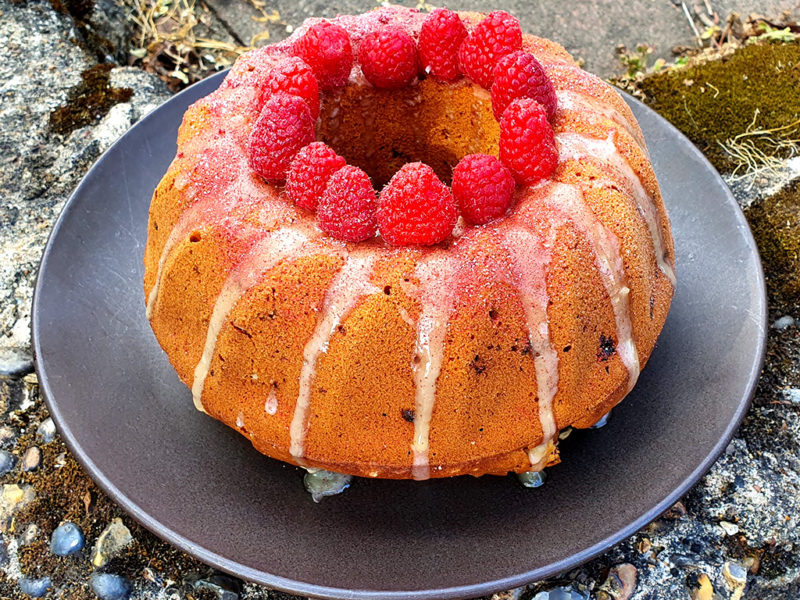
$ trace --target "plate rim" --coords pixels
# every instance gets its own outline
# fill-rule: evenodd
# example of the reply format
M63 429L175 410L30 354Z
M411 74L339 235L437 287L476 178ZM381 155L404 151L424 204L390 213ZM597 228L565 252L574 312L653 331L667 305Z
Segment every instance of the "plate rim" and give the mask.
M742 210L728 186L714 166L686 136L659 114L631 95L616 88L628 104L650 113L681 138L686 150L712 170L718 176L722 191L731 205L738 225L744 225L745 242L755 259L755 281L753 287L760 290L760 312L761 334L755 342L754 362L748 374L745 393L724 433L701 463L663 500L624 527L587 548L558 561L514 575L485 582L435 589L394 590L348 589L311 583L268 573L227 558L187 539L166 524L152 517L114 485L82 448L61 413L40 360L39 300L42 284L42 274L66 215L96 170L100 170L104 159L138 127L142 127L167 105L193 95L201 88L210 87L208 94L219 85L227 74L225 70L200 81L172 96L138 121L96 159L64 204L49 234L38 265L31 308L31 343L40 392L65 444L91 478L124 512L157 537L187 553L203 563L240 578L291 594L336 600L423 600L473 598L519 587L556 575L589 561L637 532L660 516L692 488L710 469L731 441L751 406L765 361L768 324L768 298L762 261L751 230Z

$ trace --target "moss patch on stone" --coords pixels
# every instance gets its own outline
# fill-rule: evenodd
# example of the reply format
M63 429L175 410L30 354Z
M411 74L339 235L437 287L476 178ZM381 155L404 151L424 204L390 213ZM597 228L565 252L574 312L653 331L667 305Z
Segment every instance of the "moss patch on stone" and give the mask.
M788 298L800 298L800 182L796 181L775 195L760 202L745 212L759 248L770 288Z
M92 548L103 529L115 518L120 516L135 540L111 560L101 571L123 575L153 593L167 586L169 581L178 586L187 573L205 571L207 567L151 534L125 515L118 506L99 489L80 466L58 435L51 443L43 444L36 437L37 426L49 416L39 396L38 386L32 385L29 392L36 401L35 408L25 412L13 410L0 418L4 423L24 432L18 439L13 452L19 458L29 446L38 445L43 453L40 468L30 472L21 472L18 467L0 478L0 483L31 484L35 491L35 499L15 516L12 530L5 534L18 536L31 524L37 525L38 533L32 543L18 547L19 566L24 575L32 578L51 576L54 588L69 584L68 600L97 600L88 583L93 568L89 558ZM50 552L49 543L53 530L64 520L75 522L82 530L87 541L84 549L75 556L57 557ZM23 600L27 598L16 585L0 578L0 599Z
M771 129L788 126L800 117L800 42L786 43L756 43L746 45L719 59L698 61L684 67L669 69L647 76L636 84L636 89L643 95L644 101L687 135L721 171L731 172L737 165L719 145L747 131L751 124L760 129ZM773 151L762 139L763 151Z
M130 88L113 88L110 83L110 72L115 65L106 63L96 65L88 69L81 74L82 79L80 83L70 90L65 104L51 113L49 123L51 130L59 134L65 135L79 128L93 123L106 114L116 104L129 101L134 93Z

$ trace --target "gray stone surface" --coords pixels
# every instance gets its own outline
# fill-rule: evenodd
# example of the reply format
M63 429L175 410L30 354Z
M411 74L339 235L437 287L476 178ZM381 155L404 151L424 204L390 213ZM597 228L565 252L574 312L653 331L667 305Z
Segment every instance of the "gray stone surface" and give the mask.
M40 252L60 207L93 161L135 121L169 96L160 81L132 67L112 70L111 86L135 90L130 101L115 105L98 121L62 137L49 131L49 113L64 103L71 88L80 82L82 72L103 57L75 43L82 35L71 16L55 12L45 0L30 0L21 4L0 1L0 207L0 444L13 467L0 475L0 598L18 600L31 581L50 579L50 597L86 600L95 597L92 586L103 572L122 576L131 583L133 600L203 599L286 600L287 596L213 572L142 530L99 491L79 468L48 420L33 373L28 339L31 292ZM781 327L770 328L767 364L754 403L737 437L707 476L662 518L592 562L556 578L496 596L495 600L586 598L625 600L720 598L777 599L800 597L800 370L800 331L796 304L771 297L770 324L783 318ZM579 5L549 0L530 4L499 2L494 6L514 10L526 29L558 39L595 69L607 75L615 70L614 44L648 41L665 53L675 44L691 42L691 31L675 5L669 2L597 0ZM274 39L287 33L286 25L298 25L306 15L365 10L373 4L348 0L333 7L323 2L272 0L263 10L279 9L283 22L268 24ZM262 14L242 0L211 0L221 27L245 40L262 27L250 18ZM49 542L56 527L66 520L77 522L86 536L86 547L74 556L49 560ZM755 179L736 186L737 199L746 207L798 175L789 163L784 179ZM92 29L118 45L127 43L118 7L92 11ZM711 2L721 13L736 7L768 13L788 6L786 2ZM26 474L17 465L36 446L42 465ZM113 540L122 542L97 555L90 550ZM457 4L453 8L486 8L476 1Z
M65 102L69 89L81 82L81 73L96 63L96 58L78 47L75 42L79 34L70 18L54 11L49 3L34 0L25 4L0 3L0 124L0 186L2 202L0 213L0 374L24 373L32 369L30 346L30 307L36 271L44 242L62 205L92 162L136 120L167 97L166 90L159 80L137 69L121 68L112 73L112 83L136 90L130 102L116 105L97 125L74 130L66 139L51 132L48 126L50 113Z
M619 72L619 63L615 51L616 45L623 44L630 49L643 42L654 46L653 60L660 57L670 60L674 46L695 46L695 37L679 1L661 0L591 0L579 2L500 0L488 3L483 0L455 0L451 2L430 4L434 6L444 5L453 10L473 10L478 11L507 10L519 18L524 31L553 39L564 45L575 57L583 59L587 69L607 78ZM281 22L266 24L271 41L284 38L308 16L332 17L341 14L361 13L377 6L378 2L367 0L342 0L332 3L321 0L266 0L263 10L269 14L277 10ZM710 0L706 3L689 1L685 3L702 33L704 26L699 15L707 16L706 4L723 19L732 12L748 15L753 13L775 15L787 10L800 11L798 0ZM218 16L245 43L264 30L265 24L258 19L264 15L248 0L208 0ZM414 0L402 0L392 3L416 7L421 3Z

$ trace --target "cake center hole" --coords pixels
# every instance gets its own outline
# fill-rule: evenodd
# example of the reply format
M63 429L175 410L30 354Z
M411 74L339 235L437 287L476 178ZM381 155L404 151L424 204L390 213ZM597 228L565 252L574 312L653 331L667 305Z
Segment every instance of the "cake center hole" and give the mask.
M428 78L415 85L397 90L379 90L368 85L350 84L342 89L324 96L322 101L320 139L328 144L351 164L362 168L372 179L378 190L406 163L419 161L428 164L446 184L450 183L452 169L463 156L474 153L498 154L499 126L493 117L489 94L465 80L454 84L444 84Z

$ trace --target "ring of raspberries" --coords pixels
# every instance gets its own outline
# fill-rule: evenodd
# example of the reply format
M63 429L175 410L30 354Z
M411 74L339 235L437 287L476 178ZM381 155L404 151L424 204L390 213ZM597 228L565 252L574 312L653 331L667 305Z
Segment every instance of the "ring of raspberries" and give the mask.
M390 246L434 245L450 237L460 215L468 225L482 225L505 215L511 208L516 186L530 186L553 175L558 159L552 123L556 113L556 89L535 57L522 49L522 33L518 20L504 11L491 12L469 32L457 13L437 8L424 19L418 41L400 28L387 25L364 36L355 56L347 30L326 20L313 25L292 45L292 55L273 68L263 83L259 103L262 108L249 140L250 166L271 184L284 184L287 197L299 207L316 212L318 227L334 237L352 243L374 238L377 232ZM448 188L428 165L419 162L405 164L377 194L366 172L349 164L330 147L316 139L316 123L320 109L320 93L346 85L356 59L367 81L378 89L397 89L410 85L422 72L441 81L453 81L463 76L490 91L493 112L500 125L499 157L483 154L464 155L452 171L452 185Z

